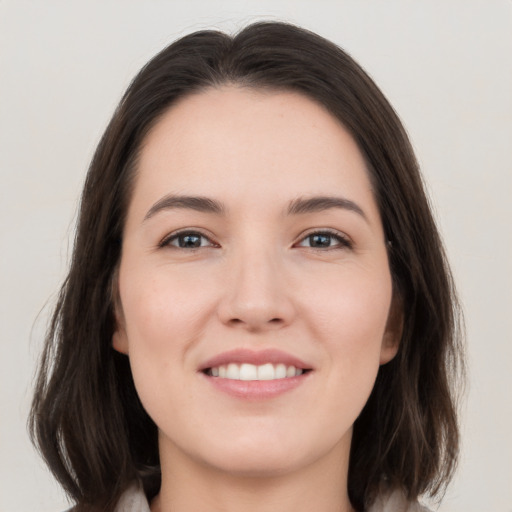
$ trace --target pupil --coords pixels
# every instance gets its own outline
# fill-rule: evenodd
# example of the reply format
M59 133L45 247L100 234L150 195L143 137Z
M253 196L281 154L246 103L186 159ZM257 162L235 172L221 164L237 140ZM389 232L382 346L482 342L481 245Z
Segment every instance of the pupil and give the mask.
M321 247L329 247L330 243L330 235L315 234L317 235L312 235L310 241L312 246Z
M181 237L180 236L179 245L180 247L191 248L196 247L200 247L201 243L200 237L197 235L185 235Z

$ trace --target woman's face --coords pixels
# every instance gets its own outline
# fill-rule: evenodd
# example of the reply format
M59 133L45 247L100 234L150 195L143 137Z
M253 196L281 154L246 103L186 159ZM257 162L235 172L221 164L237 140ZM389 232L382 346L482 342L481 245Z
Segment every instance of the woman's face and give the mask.
M125 225L119 277L118 326L113 338L113 347L129 356L135 384L143 405L160 430L161 459L187 461L245 475L280 474L317 462L348 460L352 426L370 394L380 365L390 360L396 352L400 313L391 314L392 288L382 224L362 157L352 137L329 113L306 97L292 92L263 92L226 86L189 96L172 107L153 128L143 145L133 193Z

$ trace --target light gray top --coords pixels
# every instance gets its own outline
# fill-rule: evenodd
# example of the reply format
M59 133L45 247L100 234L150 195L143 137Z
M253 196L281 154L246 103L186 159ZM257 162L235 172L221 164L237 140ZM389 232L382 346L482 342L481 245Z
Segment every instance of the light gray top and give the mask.
M429 510L418 503L409 503L400 492L395 492L390 495L381 497L377 500L368 512L429 512ZM150 512L149 504L143 492L140 488L133 486L124 493L121 498L116 507L115 512Z

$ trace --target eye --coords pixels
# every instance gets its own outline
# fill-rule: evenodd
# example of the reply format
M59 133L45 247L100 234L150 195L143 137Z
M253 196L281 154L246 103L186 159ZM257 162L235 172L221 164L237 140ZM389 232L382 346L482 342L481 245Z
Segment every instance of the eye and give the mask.
M325 231L318 231L309 234L305 237L296 245L300 247L306 247L316 249L335 249L352 248L352 243L347 237L337 232Z
M203 247L215 247L218 245L213 242L208 237L201 233L196 231L183 231L181 232L175 233L165 238L159 245L161 247L173 247L181 249L195 249Z

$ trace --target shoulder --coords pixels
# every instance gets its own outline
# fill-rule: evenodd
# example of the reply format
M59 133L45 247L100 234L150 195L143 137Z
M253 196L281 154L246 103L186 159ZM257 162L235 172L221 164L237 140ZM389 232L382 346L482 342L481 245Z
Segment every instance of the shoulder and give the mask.
M114 512L150 512L149 504L141 487L137 484L134 484L124 492L117 504ZM75 507L69 509L64 512L75 512Z
M149 504L145 495L142 489L139 485L134 484L124 492L116 507L115 512L150 512Z
M368 512L430 512L428 509L417 502L408 502L401 492L397 491L379 496ZM149 504L142 489L137 485L133 485L123 493L116 507L115 512L150 512ZM73 512L73 508L65 512Z
M428 509L417 502L409 502L400 491L395 491L388 494L384 494L378 497L376 501L368 511L369 512L430 512Z

